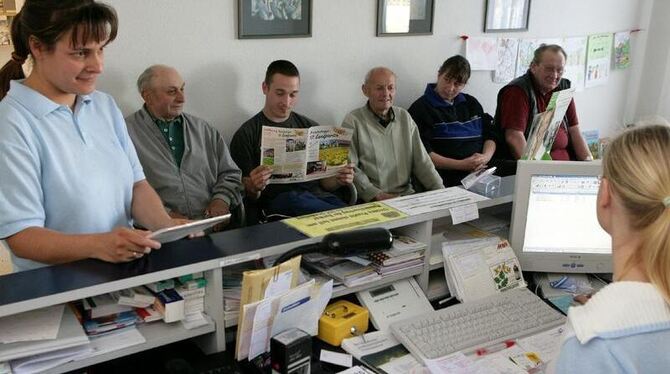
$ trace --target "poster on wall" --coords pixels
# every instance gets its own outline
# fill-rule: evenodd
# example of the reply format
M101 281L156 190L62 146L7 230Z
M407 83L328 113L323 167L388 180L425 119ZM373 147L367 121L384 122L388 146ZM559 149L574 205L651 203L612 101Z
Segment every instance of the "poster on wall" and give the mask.
M588 88L604 84L608 81L609 75L609 71L611 60L612 50L613 34L609 33L590 35L588 39L585 87Z
M584 37L572 37L563 39L562 46L566 53L567 57L563 75L562 77L571 80L571 87L574 87L577 91L581 91L584 89L586 56L587 48L587 37L583 36Z
M471 70L494 70L497 62L497 39L489 37L469 37L466 42L466 56L471 66Z
M515 38L499 38L497 42L497 60L493 80L496 83L507 83L515 78L517 54L518 55L519 39Z
M528 69L533 57L535 49L540 45L540 39L520 39L518 47L518 53L516 65L516 71L515 76L517 77L523 75Z
M624 32L619 32L614 34L614 69L627 69L630 65L630 31L626 31Z

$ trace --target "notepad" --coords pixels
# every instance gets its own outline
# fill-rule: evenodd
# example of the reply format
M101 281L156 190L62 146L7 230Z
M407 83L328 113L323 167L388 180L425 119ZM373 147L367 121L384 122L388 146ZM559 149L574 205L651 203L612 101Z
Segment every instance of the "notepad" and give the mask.
M182 225L175 226L158 230L153 233L148 237L161 243L166 243L178 240L192 234L198 233L221 223L228 223L230 220L231 214L224 215L210 218L187 223Z

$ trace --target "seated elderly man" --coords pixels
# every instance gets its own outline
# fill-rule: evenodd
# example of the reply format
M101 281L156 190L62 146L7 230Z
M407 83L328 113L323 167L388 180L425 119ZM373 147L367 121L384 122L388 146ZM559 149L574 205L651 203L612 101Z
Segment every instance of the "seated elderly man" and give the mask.
M349 113L344 119L342 126L354 129L350 158L355 167L354 183L358 191L359 197L365 201L381 200L414 193L412 177L427 190L444 188L442 179L435 168L421 141L418 128L406 110L393 105L396 88L396 76L389 68L377 67L367 73L362 89L363 93L368 99L366 105Z
M185 84L181 76L174 68L162 65L155 65L146 69L138 78L137 85L145 104L141 109L126 118L129 134L135 146L148 181L158 193L171 217L195 219L223 215L241 203L241 172L233 160L221 134L204 120L182 111L185 100Z

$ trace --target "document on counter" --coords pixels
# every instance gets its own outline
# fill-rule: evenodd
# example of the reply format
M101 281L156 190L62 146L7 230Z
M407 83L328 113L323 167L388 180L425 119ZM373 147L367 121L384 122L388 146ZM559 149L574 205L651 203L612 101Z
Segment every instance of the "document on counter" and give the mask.
M329 363L345 367L351 367L353 364L353 359L351 355L337 352L329 351L330 350L321 349L320 356L320 361Z
M6 344L27 341L31 341L53 339L57 338L65 305L61 304L45 308L21 313L1 318L0 319L0 343Z
M276 277L271 278L265 290L264 294L264 298L266 298L281 294L289 290L291 287L293 276L292 269L284 272L279 273Z
M423 368L421 364L413 357L401 343L396 340L390 332L386 331L376 331L360 336L344 339L341 346L344 350L355 357L366 365L381 370L385 373L392 374L421 373Z
M452 208L464 205L474 204L481 201L490 199L459 187L450 187L448 188L425 192L387 200L386 199L383 203L404 213L411 216Z
M465 222L475 220L479 218L479 213L477 205L474 203L453 207L449 209L452 220L452 224L455 225Z
M459 352L440 358L432 360L426 360L426 365L431 374L491 374L497 374L498 372L489 368L483 368L472 358L467 356L461 352Z
M337 374L375 374L375 373L363 367L359 366L354 366L350 368L340 372Z
M371 202L337 209L285 219L283 222L310 237L323 236L329 233L345 231L405 218L407 215L400 211L391 207L387 204L379 202Z
M259 355L267 351L270 335L269 335L272 324L273 304L272 299L265 299L257 305L255 315L253 319L253 323L249 347L248 357L250 361Z
M565 328L563 325L522 339L518 339L517 343L527 351L536 352L544 362L549 362L557 358L560 352L560 345L563 332Z

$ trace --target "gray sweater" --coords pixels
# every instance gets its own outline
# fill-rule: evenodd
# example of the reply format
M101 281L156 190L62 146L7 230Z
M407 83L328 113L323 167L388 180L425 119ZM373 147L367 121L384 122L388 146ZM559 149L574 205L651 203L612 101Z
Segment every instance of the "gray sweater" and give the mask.
M428 190L444 188L441 177L437 172L420 139L418 128L407 111L394 105L395 120L384 127L379 124L377 117L365 106L351 112L344 118L342 126L353 129L352 147L350 151L350 160L356 166L354 182L360 197L365 201L371 201L378 193L383 192L404 195L411 194L415 192L411 184L411 177L415 178Z
M224 140L220 133L205 121L189 114L183 113L184 142L185 148L180 167L178 167L166 141L146 109L142 108L126 118L127 127L148 181L158 193L168 211L175 211L191 219L202 218L205 210L211 201L216 198L223 200L232 208L240 204L242 187L240 170L232 159Z

